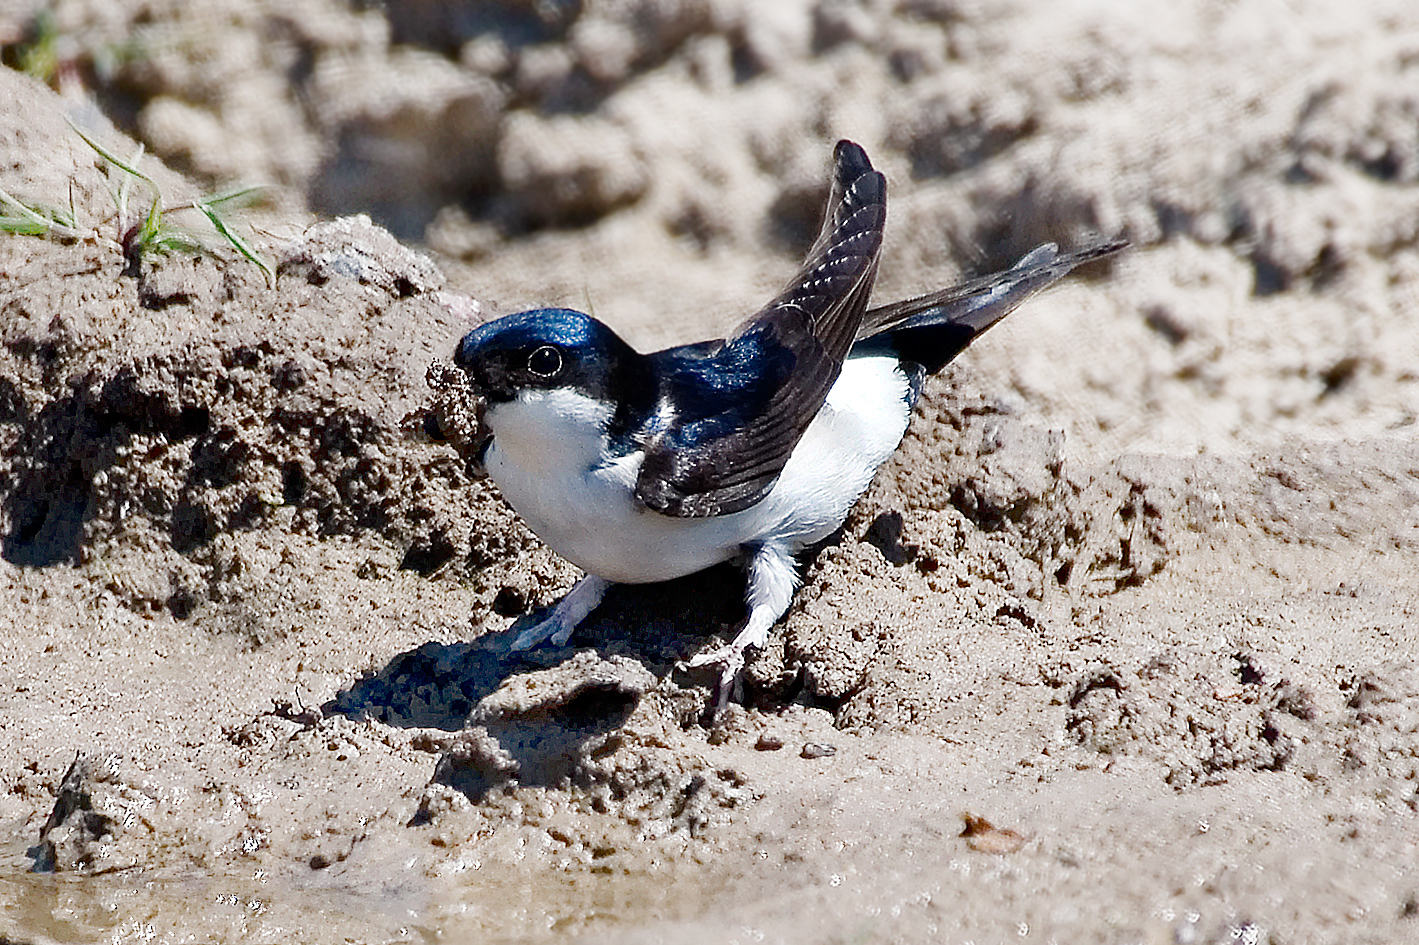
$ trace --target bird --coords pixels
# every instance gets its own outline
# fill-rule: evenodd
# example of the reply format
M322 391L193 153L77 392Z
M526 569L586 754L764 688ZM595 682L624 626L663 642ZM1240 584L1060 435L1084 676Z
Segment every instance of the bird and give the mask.
M516 635L510 650L565 644L613 585L667 581L733 560L746 570L746 618L729 644L698 654L688 665L721 667L716 696L721 708L741 679L747 650L764 646L770 628L787 612L800 581L798 556L833 535L904 435L925 378L939 371L977 337L1028 298L1082 264L1117 253L1127 242L1108 240L1073 253L1061 253L1053 242L1038 246L1005 271L898 302L869 308L886 220L886 181L860 145L844 140L836 144L825 220L805 262L786 288L728 336L641 354L601 320L569 308L540 308L499 317L470 330L458 343L452 360L476 399L479 428L472 447L474 468L492 478L506 501L546 545L586 573L563 598Z

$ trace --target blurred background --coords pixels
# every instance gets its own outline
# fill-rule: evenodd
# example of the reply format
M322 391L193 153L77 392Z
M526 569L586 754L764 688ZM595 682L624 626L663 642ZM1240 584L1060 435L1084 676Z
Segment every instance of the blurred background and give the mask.
M1407 1L1062 0L1049 4L995 0L346 0L6 0L0 14L3 61L98 109L170 165L212 187L265 184L276 208L287 215L367 213L402 239L426 244L490 313L555 302L592 310L644 346L703 336L740 319L788 277L818 228L831 146L841 136L861 142L890 180L890 212L878 298L932 289L961 274L1002 267L1045 240L1071 247L1102 236L1127 236L1135 248L1110 269L1093 271L1094 297L1060 289L1050 317L1013 316L999 332L1016 340L974 352L981 375L1025 410L1069 431L1073 449L1178 451L1263 446L1295 433L1368 437L1411 428L1419 401L1419 8Z

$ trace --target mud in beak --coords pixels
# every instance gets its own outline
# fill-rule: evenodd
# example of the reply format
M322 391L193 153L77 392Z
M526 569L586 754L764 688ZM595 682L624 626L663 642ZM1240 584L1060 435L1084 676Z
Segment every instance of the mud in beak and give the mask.
M434 361L426 372L426 382L434 395L427 408L407 417L407 426L413 433L433 441L448 443L467 463L469 470L480 476L486 474L482 461L483 453L492 435L484 422L486 401L475 393L465 372L447 362Z

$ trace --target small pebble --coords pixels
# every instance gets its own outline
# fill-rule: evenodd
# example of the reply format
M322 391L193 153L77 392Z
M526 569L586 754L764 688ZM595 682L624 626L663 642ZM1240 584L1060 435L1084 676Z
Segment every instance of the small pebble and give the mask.
M783 740L777 736L769 734L761 734L755 745L756 750L763 751L775 751L780 750L783 746Z
M805 743L801 751L801 757L808 759L814 759L832 756L836 754L836 748L832 745L824 743L813 743Z

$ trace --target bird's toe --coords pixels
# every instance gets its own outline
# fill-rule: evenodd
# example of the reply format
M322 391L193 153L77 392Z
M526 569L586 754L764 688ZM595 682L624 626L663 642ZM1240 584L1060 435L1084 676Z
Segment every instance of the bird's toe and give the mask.
M547 618L536 622L521 630L514 639L510 647L510 651L521 651L533 648L549 639L559 645L565 642L565 637L569 634L559 634L560 629L557 621L553 618ZM557 639L559 635L564 638Z

